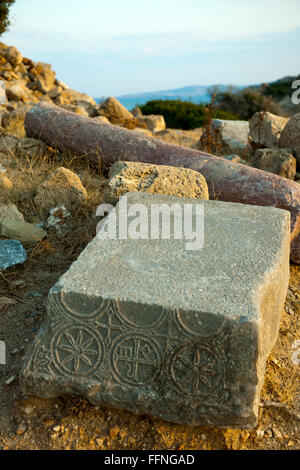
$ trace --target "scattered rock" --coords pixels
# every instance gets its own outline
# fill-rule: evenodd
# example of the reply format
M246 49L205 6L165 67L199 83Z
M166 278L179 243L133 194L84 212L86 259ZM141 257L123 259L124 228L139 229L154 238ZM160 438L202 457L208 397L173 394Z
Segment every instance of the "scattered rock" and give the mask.
M2 125L6 132L10 133L17 137L21 138L26 136L24 125L25 116L29 109L31 109L32 105L27 104L17 108L17 109L11 112L7 112L3 114L2 121Z
M49 180L43 183L38 189L34 201L40 213L44 216L48 215L49 211L55 207L64 206L69 211L76 209L87 197L87 193L78 176L71 171L63 167L60 167L51 174Z
M31 158L41 158L45 156L49 153L48 151L48 147L46 144L39 140L30 138L22 138L19 142L16 151L18 156L21 157L27 156Z
M233 162L233 163L246 164L247 164L240 156L236 155L229 155L225 157L225 159Z
M198 129L188 131L184 130L174 129L166 129L160 132L156 132L153 136L158 139L165 142L179 145L191 148L197 148L199 140L202 134L202 130Z
M68 85L66 85L63 81L59 80L56 80L56 84L64 90L68 90L70 89Z
M21 435L25 433L27 429L27 428L24 422L23 422L20 424L19 425L16 432L19 435Z
M97 116L93 119L96 121L99 121L100 123L107 124L111 124L111 123L107 117L103 116Z
M166 129L166 125L164 117L161 115L149 115L145 116L138 116L137 119L139 123L143 126L146 126L147 129L153 132L157 132L162 131Z
M11 219L3 219L0 224L0 236L8 238L15 239L28 244L33 245L42 240L47 236L47 232L33 224L31 224L24 222Z
M12 133L19 136L25 136L25 134L19 126L16 133L13 127L8 126L7 120L11 120L13 116L8 117L8 114L18 109L22 103L30 103L32 105L41 101L47 101L56 103L60 105L70 104L77 105L77 101L81 100L89 102L93 108L81 102L82 110L88 106L88 115L93 115L97 114L97 106L94 100L87 95L71 90L62 82L56 80L55 73L52 69L51 65L41 62L35 62L27 58L22 57L19 51L14 47L9 47L1 42L0 47L0 105L7 108L5 115L4 126ZM0 110L0 115L4 111Z
M12 46L2 49L1 52L10 64L15 67L16 66L22 63L23 58L21 54L16 47Z
M258 112L253 115L250 121L250 136L256 147L261 149L265 147L268 148L272 148L277 147L279 140L281 132L288 122L288 118L277 116L271 113L267 112Z
M113 124L116 125L123 126L133 121L134 117L116 98L110 97L100 104L98 111L99 115L104 116Z
M213 119L210 127L204 128L203 133L198 144L201 150L219 153L235 153L239 154L245 152L249 144L249 121L236 121Z
M289 179L294 180L296 175L296 160L293 156L290 149L261 149L256 151L254 157L253 162L253 166L262 170L270 172Z
M13 185L13 184L9 178L4 174L2 174L4 173L0 174L0 190L8 190L12 189Z
M15 380L16 378L17 377L14 376L10 377L7 381L6 379L5 385L7 386L11 385Z
M98 112L96 105L95 105L89 101L82 99L78 99L77 101L77 105L85 110L85 111L89 117L93 117L97 116Z
M81 93L77 91L70 89L63 89L61 93L55 98L54 99L55 104L59 106L71 105L75 105L78 106L80 101L82 106L83 102L84 104L83 108L84 107L88 105L86 105L87 101L89 103L97 110L97 105L94 99L84 93Z
M56 74L52 69L52 65L41 62L37 62L30 70L29 75L31 79L31 83L27 86L33 90L37 90L45 94L51 91L54 87Z
M133 162L117 162L110 168L109 175L109 180L105 188L104 198L105 202L116 205L120 197L128 192L141 192L171 195L182 197L208 200L209 196L207 184L205 178L199 173L190 169L171 167L172 166L155 165Z
M286 310L286 312L290 315L294 315L294 312L291 307L287 307Z
M286 125L281 134L279 141L279 147L284 148L291 148L296 158L298 163L300 163L300 113L298 113L291 117L291 118Z
M273 434L276 439L281 440L283 439L283 435L282 434L277 428L273 426L272 429Z
M28 415L32 414L35 408L34 407L34 406L29 405L25 407L24 411L26 415Z
M28 94L26 86L20 81L16 81L14 82L8 82L6 89L7 96L8 100L13 101L19 101L26 100L27 97L28 99Z
M8 135L3 135L1 136L0 137L0 151L4 154L15 154L19 141L20 140L16 137Z
M50 216L46 222L46 226L49 228L53 228L59 233L65 233L63 232L67 229L66 220L67 218L71 217L71 215L66 209L64 206L60 206L62 207L57 207L50 210Z
M74 104L73 105L67 104L69 105L61 105L61 107L67 110L75 113L81 116L85 117L89 117L89 115L85 108L82 107Z
M0 240L0 271L4 271L8 269L17 265L25 263L27 260L27 255L25 250L21 243L17 240Z
M13 204L11 203L4 205L0 205L0 222L4 219L9 219L21 222L25 222L23 214L19 212L18 208Z
M232 429L228 429L224 431L225 444L226 442L227 449L232 450L244 450L246 446L247 441L250 436L250 432L246 431L244 431L238 432Z
M48 93L48 97L51 99L55 99L56 98L62 93L63 89L61 86L56 86Z

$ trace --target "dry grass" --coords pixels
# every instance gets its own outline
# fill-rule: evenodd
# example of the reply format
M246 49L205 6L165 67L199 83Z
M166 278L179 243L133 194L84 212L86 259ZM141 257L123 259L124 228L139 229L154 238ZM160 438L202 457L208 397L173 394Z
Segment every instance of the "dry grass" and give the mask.
M51 149L50 151L37 153L32 157L28 155L19 156L13 152L6 152L6 163L7 175L13 183L13 189L0 193L0 203L14 203L22 214L28 223L38 223L45 220L42 216L42 212L35 204L34 198L39 186L49 178L50 174L60 167L65 167L79 175L82 183L87 192L87 199L80 204L72 213L69 223L72 228L67 234L62 235L49 231L47 241L41 242L34 247L30 253L26 269L28 270L32 261L41 262L44 257L54 250L63 257L66 251L69 255L71 261L80 253L96 234L96 209L102 201L103 195L103 186L105 179L101 171L100 165L96 166L91 164L85 157L64 156Z

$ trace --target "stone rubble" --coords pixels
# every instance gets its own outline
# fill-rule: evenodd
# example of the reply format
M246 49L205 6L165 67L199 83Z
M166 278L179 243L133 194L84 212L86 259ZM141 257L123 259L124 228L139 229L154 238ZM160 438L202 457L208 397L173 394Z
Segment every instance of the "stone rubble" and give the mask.
M8 269L20 264L24 264L27 260L27 255L25 250L21 243L17 240L0 240L0 272Z
M120 198L122 196L128 192L144 192L154 194L162 194L188 198L203 199L209 200L209 194L207 184L205 178L199 173L195 171L183 168L178 168L161 165L154 165L136 162L117 162L110 168L109 175L109 179L105 187L104 196L104 201L113 205L116 205Z
M18 220L5 218L0 221L0 236L3 237L19 240L20 242L25 243L31 245L35 245L46 237L47 233L41 228L33 224L28 223Z
M281 133L288 121L288 118L277 116L271 113L267 112L259 112L254 114L250 121L250 136L252 140L258 149L267 148L272 148L277 147Z
M282 148L287 148L285 147L291 148L299 165L300 163L300 113L298 113L293 116L289 120L284 128L281 133L278 145Z
M254 156L253 165L256 168L270 172L289 179L294 180L296 175L296 160L293 155L291 149L261 149L256 151Z

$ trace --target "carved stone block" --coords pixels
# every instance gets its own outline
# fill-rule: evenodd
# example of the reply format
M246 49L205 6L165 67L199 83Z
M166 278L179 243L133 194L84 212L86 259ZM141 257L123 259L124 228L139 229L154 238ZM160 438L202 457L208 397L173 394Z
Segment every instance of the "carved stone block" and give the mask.
M48 398L66 394L85 397L94 404L125 409L135 413L149 414L172 422L221 427L252 428L256 423L266 360L277 338L281 313L287 290L289 275L290 217L288 212L280 209L211 201L183 199L169 196L132 193L126 195L129 208L136 203L144 205L150 211L152 204L180 205L189 204L204 206L204 247L194 251L186 250L186 239L94 239L50 291L48 310L22 372L22 380L27 393ZM119 201L116 210L117 226L122 212ZM132 216L128 216L128 224L132 221Z

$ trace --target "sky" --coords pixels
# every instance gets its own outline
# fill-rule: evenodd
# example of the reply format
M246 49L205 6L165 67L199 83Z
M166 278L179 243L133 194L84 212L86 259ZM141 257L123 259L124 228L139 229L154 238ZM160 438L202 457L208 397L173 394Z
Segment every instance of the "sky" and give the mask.
M15 45L23 55L37 61L51 63L59 78L72 88L95 97L114 96L136 93L177 88L182 86L223 84L240 85L257 84L300 73L300 0L50 0L17 0L11 10L11 25L9 31L2 35L1 41L9 45Z

